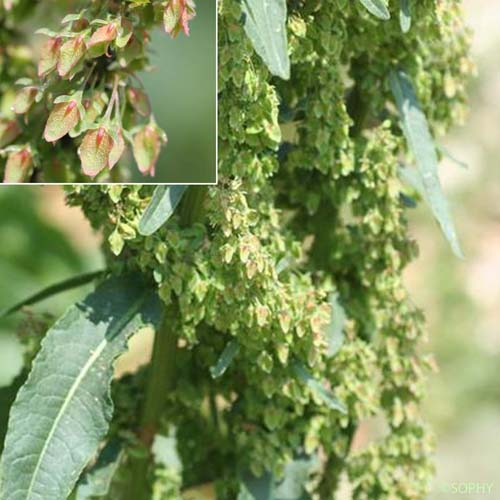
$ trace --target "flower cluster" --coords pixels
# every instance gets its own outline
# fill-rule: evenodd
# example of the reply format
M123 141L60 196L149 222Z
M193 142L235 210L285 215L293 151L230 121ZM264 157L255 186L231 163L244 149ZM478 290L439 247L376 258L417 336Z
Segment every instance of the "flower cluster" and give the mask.
M45 158L51 158L51 165L45 165L36 172L37 179L48 181L75 181L92 179L99 175L109 180L111 171L130 146L139 171L145 175L154 176L156 164L162 145L167 142L166 134L156 124L147 96L137 81L137 72L148 67L147 51L150 31L158 23L164 22L165 29L173 38L181 31L189 35L189 22L195 15L194 3L190 0L116 2L115 0L92 2L87 9L63 17L60 31L44 29L38 30L38 35L47 37L41 46L36 75L18 79L16 83L21 87L11 99L10 108L22 121L11 115L0 122L0 144L7 145L18 156L7 161L4 177L6 182L21 182L29 180ZM35 132L40 127L44 127L41 135ZM12 144L20 139L25 145Z
M416 254L416 244L408 237L397 158L406 151L386 78L393 64L401 64L411 72L434 130L445 130L464 113L464 82L470 70L467 33L462 28L456 0L412 3L414 20L410 33L403 34L396 16L384 24L366 12L360 2L322 0L315 2L289 2L288 35L292 66L289 83L272 79L241 27L241 4L234 0L219 1L219 185L205 190L200 218L184 225L182 211L192 201L187 197L167 224L151 236L140 236L137 224L152 195L148 186L74 187L68 192L68 203L80 205L93 225L103 231L109 264L115 272L132 267L150 275L173 318L175 331L179 336L176 365L177 389L169 396L164 425L176 424L185 485L217 480L218 499L237 499L241 475L273 473L278 479L296 456L320 456L323 464L307 485L313 499L334 499L342 474L348 474L356 500L377 499L421 500L426 497L432 472L432 439L418 409L432 360L421 352L423 317L410 302L402 282L403 269ZM343 343L333 355L329 351L326 332L332 313L328 298L334 291L346 312ZM352 449L353 438L366 419L377 416L386 422L388 434L358 449ZM211 381L209 374L225 347L235 340L239 351L223 376ZM345 406L346 414L325 401L325 391ZM296 370L297 363L309 373Z

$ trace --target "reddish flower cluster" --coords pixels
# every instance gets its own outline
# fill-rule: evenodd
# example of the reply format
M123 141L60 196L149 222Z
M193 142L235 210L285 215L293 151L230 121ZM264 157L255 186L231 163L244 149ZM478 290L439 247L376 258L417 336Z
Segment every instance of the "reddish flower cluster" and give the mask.
M166 5L164 13L164 25L166 32L170 34L174 38L182 31L189 37L189 22L195 17L195 8L193 0L169 0Z
M47 116L43 136L45 141L67 150L71 143L59 140L67 136L78 141L78 154L84 174L93 178L105 169L112 169L124 154L128 142L139 169L144 175L154 175L162 144L167 142L166 135L155 122L147 96L141 89L128 83L137 70L143 69L147 63L145 47L149 40L148 33L150 26L142 24L136 15L127 18L125 9L118 15L108 14L106 19L93 19L92 15L85 11L67 16L61 21L64 27L59 33L41 29L39 33L50 37L41 46L37 72L40 82L24 79L11 107L15 114L24 115L26 124L32 119ZM171 0L153 5L159 14L163 13L165 29L174 39L181 31L189 36L189 21L196 15L193 0ZM33 158L42 145L32 141L30 147L12 146L5 174L5 181L25 179L33 167ZM0 148L10 144L22 134L22 128L15 119L0 119ZM67 94L60 95L66 89Z

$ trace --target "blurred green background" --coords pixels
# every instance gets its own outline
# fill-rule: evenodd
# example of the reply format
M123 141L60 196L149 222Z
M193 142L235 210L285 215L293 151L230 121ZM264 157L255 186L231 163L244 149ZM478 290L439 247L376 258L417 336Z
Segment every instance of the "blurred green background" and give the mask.
M196 2L197 14L191 23L191 33L188 38L182 34L174 40L158 29L153 35L152 43L151 63L156 67L154 71L142 74L141 78L150 97L155 116L160 126L166 131L169 141L167 146L163 148L158 164L154 182L164 183L216 183L216 149L217 145L216 130L217 97L216 52L216 0L203 0ZM153 182L152 180L141 175L134 166L131 181L136 182Z

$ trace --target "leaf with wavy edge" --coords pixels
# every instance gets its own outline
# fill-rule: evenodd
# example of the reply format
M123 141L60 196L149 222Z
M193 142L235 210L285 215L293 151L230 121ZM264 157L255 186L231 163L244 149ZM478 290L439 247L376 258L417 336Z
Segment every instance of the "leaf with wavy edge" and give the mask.
M82 479L76 490L75 500L91 500L100 497L106 496L109 492L115 474L119 467L124 454L121 443L117 440L111 440L104 448L100 454L96 462L88 471Z
M108 279L83 301L71 307L47 333L27 381L19 392L10 414L9 426L0 467L0 498L12 500L65 500L71 492L82 470L97 451L100 442L108 429L113 410L110 394L110 384L113 373L113 361L126 350L128 337L147 325L159 325L161 309L158 297L153 290L142 285L140 275Z

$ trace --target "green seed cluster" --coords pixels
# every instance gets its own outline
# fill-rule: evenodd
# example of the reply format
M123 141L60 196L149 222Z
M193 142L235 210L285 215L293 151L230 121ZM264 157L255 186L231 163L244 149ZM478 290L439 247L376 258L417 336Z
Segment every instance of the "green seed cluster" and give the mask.
M116 271L138 269L152 277L168 310L175 311L174 330L180 339L176 365L177 390L170 397L165 423L177 425L185 486L218 479L219 498L236 499L239 475L246 470L258 475L267 470L279 476L297 453L318 454L326 459L309 484L315 498L333 498L343 473L349 475L355 499L425 499L432 474L432 439L419 411L428 371L433 367L432 359L420 353L423 319L407 295L402 279L403 269L416 254L416 245L408 236L397 165L407 152L388 84L389 70L401 65L411 75L434 131L439 134L464 117L465 81L473 69L467 57L468 35L460 23L459 2L452 0L411 2L413 27L403 35L396 15L384 24L366 12L361 3L339 0L289 1L288 33L293 75L289 82L273 80L242 30L240 4L233 0L219 1L219 186L208 188L196 218L186 221L190 192L168 223L151 237L140 236L136 227L153 190L146 186L73 187L68 194L69 203L80 205L94 226L104 231L110 267ZM347 314L344 344L335 356L328 357L325 331L331 316L328 295L335 291ZM385 421L387 431L383 437L353 451L351 447L356 430L371 416ZM332 408L296 375L297 362L347 407L347 414ZM230 340L237 340L240 350L222 377L212 380L209 371Z

